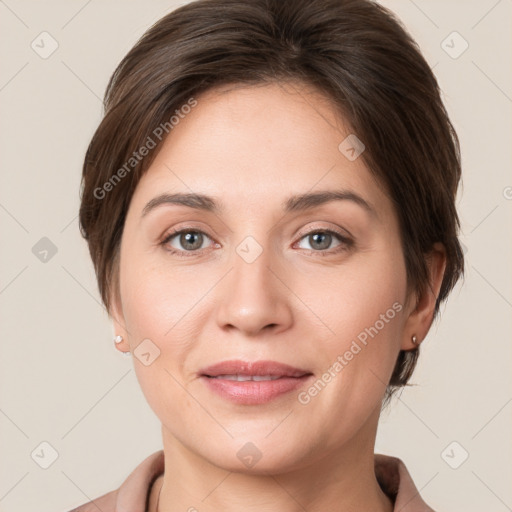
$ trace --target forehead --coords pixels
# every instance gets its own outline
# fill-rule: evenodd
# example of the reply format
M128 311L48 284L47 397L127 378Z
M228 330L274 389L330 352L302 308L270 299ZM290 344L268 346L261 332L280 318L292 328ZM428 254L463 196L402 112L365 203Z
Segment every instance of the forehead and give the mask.
M271 204L273 198L279 199L279 207L285 197L328 189L344 189L356 192L381 209L391 209L389 201L361 158L347 158L346 147L354 140L351 128L330 100L315 89L293 82L250 86L237 84L209 90L195 98L198 104L181 117L165 140L155 159L138 184L132 203L140 212L151 198L163 192L197 193L223 198L223 204L232 205L236 209L254 208L256 212Z

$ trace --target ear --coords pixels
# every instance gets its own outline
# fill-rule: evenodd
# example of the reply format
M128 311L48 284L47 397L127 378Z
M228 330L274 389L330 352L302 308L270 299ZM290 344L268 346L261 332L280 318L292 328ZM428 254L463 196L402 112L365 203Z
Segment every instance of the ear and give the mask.
M443 244L436 242L427 257L427 261L429 276L429 281L423 294L416 297L416 305L413 307L405 324L404 331L404 336L401 346L401 350L411 350L416 349L418 345L426 336L431 326L433 320L436 301L441 287L446 267L446 251ZM411 341L414 335L417 339L416 345Z
M125 322L121 299L120 298L119 287L114 284L114 289L110 299L110 310L108 313L112 320L114 333L113 338L119 335L123 337L123 342L115 343L115 347L122 352L126 352L130 351L130 346L128 338L128 331L125 326Z

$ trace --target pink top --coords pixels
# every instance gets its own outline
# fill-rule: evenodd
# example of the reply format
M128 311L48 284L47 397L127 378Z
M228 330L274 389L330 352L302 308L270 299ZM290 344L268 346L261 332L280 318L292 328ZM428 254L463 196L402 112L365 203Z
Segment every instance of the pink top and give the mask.
M149 497L152 484L164 471L164 451L160 450L150 455L139 464L126 479L119 488L101 496L74 509L69 512L115 512L146 512L149 501ZM394 502L394 512L435 512L421 498L404 463L398 458L375 453L375 471L377 479L382 489Z

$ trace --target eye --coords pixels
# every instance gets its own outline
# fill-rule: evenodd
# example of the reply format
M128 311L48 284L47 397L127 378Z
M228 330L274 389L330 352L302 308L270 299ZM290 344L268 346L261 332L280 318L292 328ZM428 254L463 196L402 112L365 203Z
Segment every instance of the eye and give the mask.
M161 245L165 247L168 252L185 257L197 255L202 250L207 239L213 240L201 230L190 228L184 228L179 230L175 230L170 233L162 240ZM311 249L306 249L322 256L326 256L338 253L350 249L354 244L353 240L342 234L330 229L317 229L302 236L299 240L307 240L310 244ZM338 243L334 249L327 250L336 239ZM182 247L175 247L177 245Z
M173 231L167 235L161 243L171 253L185 256L193 256L197 254L197 252L201 250L206 239L210 239L210 237L200 230L188 228ZM175 245L180 245L181 247L176 247ZM171 242L174 241L175 246Z
M333 230L325 229L318 229L313 231L312 231L302 237L301 240L307 240L311 247L310 251L318 253L322 256L325 256L338 253L347 250L353 246L354 241L344 235ZM326 251L336 238L340 243L332 250Z

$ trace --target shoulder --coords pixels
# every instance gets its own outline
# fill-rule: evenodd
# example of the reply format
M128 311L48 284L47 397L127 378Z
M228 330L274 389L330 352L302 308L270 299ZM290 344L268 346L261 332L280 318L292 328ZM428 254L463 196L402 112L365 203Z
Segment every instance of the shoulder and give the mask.
M115 512L117 499L118 489L116 489L105 494L93 500L83 504L69 511L70 512L98 512L99 509L103 512Z
M401 458L380 454L374 455L376 477L383 491L395 501L394 510L405 512L436 512L425 503L416 487L408 470Z
M114 512L121 509L125 512L138 512L145 509L149 491L152 484L159 475L163 473L164 469L164 453L161 449L145 458L128 476L123 482L118 489L113 490L97 498L87 502L69 511L70 512L98 512L99 509L103 512Z

